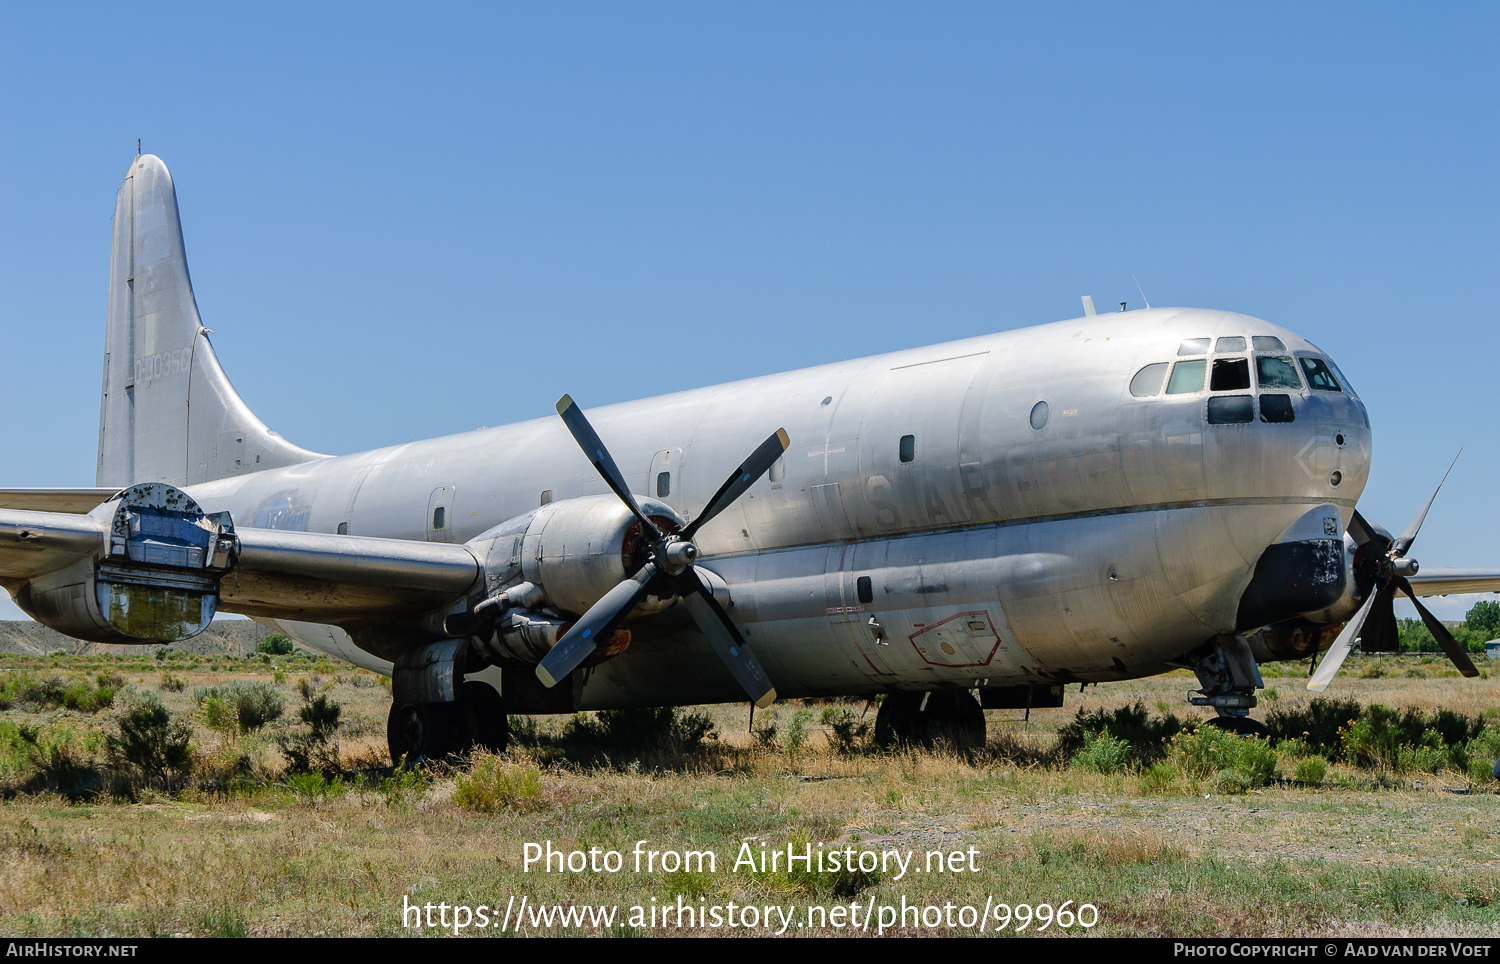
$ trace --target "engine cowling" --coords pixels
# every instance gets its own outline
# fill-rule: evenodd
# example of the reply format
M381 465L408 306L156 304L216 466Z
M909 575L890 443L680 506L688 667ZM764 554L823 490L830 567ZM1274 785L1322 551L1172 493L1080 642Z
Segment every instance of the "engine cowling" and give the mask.
M487 594L492 596L525 581L535 585L547 605L564 614L581 615L617 584L635 574L648 559L642 526L616 496L608 495L557 501L507 521L468 543L485 567ZM645 514L664 531L679 532L686 523L671 507L657 500L637 497ZM636 611L637 615L658 611L671 603L673 597L669 593L660 597L651 596Z

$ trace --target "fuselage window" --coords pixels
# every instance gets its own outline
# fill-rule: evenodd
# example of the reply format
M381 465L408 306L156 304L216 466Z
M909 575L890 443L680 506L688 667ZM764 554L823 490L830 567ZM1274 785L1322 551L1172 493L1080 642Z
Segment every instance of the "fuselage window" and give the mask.
M1207 363L1205 359L1176 363L1166 391L1167 394L1178 394L1199 392L1203 390Z
M1209 397L1207 413L1207 421L1211 424L1247 423L1253 421L1254 417L1252 395L1233 395Z
M348 521L338 523L337 528L337 534L342 535L348 535Z
M1166 372L1169 367L1169 363L1156 363L1145 367L1138 372L1131 381L1129 389L1131 394L1136 397L1149 397L1158 395L1161 391Z
M914 461L915 455L915 439L914 435L906 435L901 437L899 445L899 457L901 462L908 463Z
M545 506L551 502L553 498L553 491L549 489L541 491L539 505Z
M1301 389L1301 383L1295 367L1288 356L1259 356L1256 361L1259 386L1263 389Z
M671 487L670 472L661 472L657 475L656 484L656 495L660 498L670 497Z
M1314 357L1300 357L1300 362L1310 387L1315 390L1336 392L1341 391L1340 385L1322 359Z
M439 506L434 509L433 518L433 530L440 530L444 528L446 511L445 507Z
M1213 363L1210 385L1210 391L1246 390L1250 388L1250 376L1248 360L1243 358L1237 359L1216 359Z
M1181 344L1177 353L1180 356L1203 354L1207 353L1211 338L1196 338L1184 340Z
M1215 353L1221 353L1242 352L1246 350L1246 342L1244 336L1228 336L1218 338L1215 344Z
M1043 429L1047 423L1050 410L1048 404L1044 401L1039 401L1033 407L1029 416L1029 420L1031 427L1035 430L1039 431Z
M871 577L866 576L862 576L857 578L857 591L859 603L868 604L873 601L873 590Z
M1283 394L1262 394L1260 398L1261 420L1268 423L1285 423L1295 421L1295 416L1290 396Z
M1252 345L1256 351L1285 351L1285 345L1278 337L1272 336L1252 336Z

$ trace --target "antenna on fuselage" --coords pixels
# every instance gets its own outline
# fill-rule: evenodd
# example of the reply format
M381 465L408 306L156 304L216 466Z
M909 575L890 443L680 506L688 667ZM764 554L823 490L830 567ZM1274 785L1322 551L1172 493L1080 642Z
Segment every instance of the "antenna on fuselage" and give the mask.
M1151 307L1138 280L1132 272L1132 278L1135 282L1139 291L1142 295L1143 301L1148 309Z
M1095 307L1091 295L1083 295L1082 302L1086 317L1092 317L1096 315Z

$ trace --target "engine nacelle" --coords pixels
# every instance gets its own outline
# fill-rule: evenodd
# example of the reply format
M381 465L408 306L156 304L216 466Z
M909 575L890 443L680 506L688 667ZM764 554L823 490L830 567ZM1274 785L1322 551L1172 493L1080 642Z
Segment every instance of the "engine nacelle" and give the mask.
M33 579L16 593L18 602L39 622L71 637L105 643L145 644L173 642L193 636L208 627L217 609L219 579L233 564L237 545L228 513L206 514L187 493L164 483L141 483L128 488L87 515L100 527L98 551L62 569Z
M648 545L639 522L619 498L613 494L557 501L507 521L471 541L468 545L485 566L487 595L494 595L522 582L530 582L540 589L548 606L566 614L581 615L615 586L636 573L649 560ZM681 531L685 523L671 507L655 499L636 497L643 511L659 528L669 532ZM672 603L672 595L647 597L633 612L637 616L657 611Z

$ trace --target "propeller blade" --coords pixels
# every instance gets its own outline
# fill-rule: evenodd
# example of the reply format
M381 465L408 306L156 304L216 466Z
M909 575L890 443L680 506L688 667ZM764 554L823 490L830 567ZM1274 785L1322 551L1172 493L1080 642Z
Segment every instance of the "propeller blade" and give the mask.
M1306 686L1309 691L1320 693L1324 691L1337 673L1381 593L1372 592L1355 616L1348 622L1326 654Z
M647 585L657 572L656 563L648 562L638 573L615 586L588 610L546 655L536 668L536 676L549 689L570 673L592 653L601 639L607 638L645 594Z
M1421 527L1443 484L1446 480L1462 451L1460 450L1432 495L1415 518L1395 541L1394 547L1398 556L1404 556L1414 541Z
M1400 587L1411 599L1428 629L1450 660L1464 677L1477 677L1479 672L1461 646L1442 623L1433 616L1417 597L1408 581L1403 577L1398 577Z
M1396 589L1395 583L1389 583L1376 591L1377 602L1363 628L1360 641L1361 651L1365 653L1394 653L1399 651L1399 628L1394 612L1393 600Z
M572 435L601 476L615 493L642 523L648 536L655 541L661 541L662 534L643 512L630 491L621 472L601 440L576 403L569 395L564 395L558 402L556 408Z
M732 622L709 590L689 565L680 575L672 577L675 588L703 633L757 708L765 708L775 701L776 694L763 669Z
M700 515L683 532L681 538L691 542L696 531L732 503L773 466L789 446L789 437L784 429L780 429L764 441L738 468L709 501Z
M1388 538L1381 539L1382 529L1369 523L1356 509L1347 528L1348 533L1353 537L1357 546L1363 547L1373 541L1390 543Z

